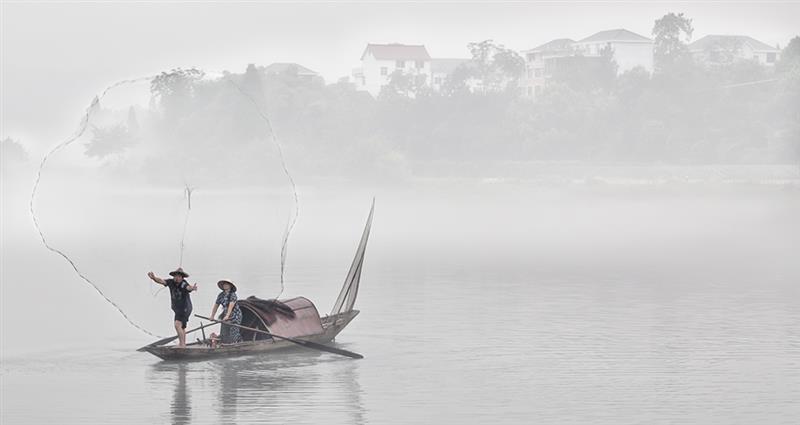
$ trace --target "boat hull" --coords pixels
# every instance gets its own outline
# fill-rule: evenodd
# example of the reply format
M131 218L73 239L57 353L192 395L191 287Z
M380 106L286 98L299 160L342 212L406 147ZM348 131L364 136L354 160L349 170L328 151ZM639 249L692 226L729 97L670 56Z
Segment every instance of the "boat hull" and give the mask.
M235 357L239 356L268 354L274 351L289 349L293 348L302 349L299 345L288 341L276 339L266 339L268 340L249 341L212 348L205 344L200 342L189 344L184 349L173 345L167 346L159 346L145 347L142 349L166 361L183 361L202 360L226 357ZM323 332L319 334L294 337L294 339L303 340L319 343L327 343L333 340L358 314L359 310L352 311L332 316L327 316L322 319Z

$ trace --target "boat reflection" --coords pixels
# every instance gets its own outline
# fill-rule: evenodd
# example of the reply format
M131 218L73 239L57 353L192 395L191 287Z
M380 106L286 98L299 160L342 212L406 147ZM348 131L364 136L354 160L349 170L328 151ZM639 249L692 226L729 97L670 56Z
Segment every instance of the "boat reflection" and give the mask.
M176 382L173 394L172 402L170 406L170 414L173 425L183 425L191 423L191 396L187 387L186 364L178 364L176 372L177 376Z
M269 355L186 363L159 362L152 366L148 378L156 393L163 391L169 382L173 382L172 399L168 407L168 420L173 424L250 422L256 420L260 423L334 423L363 424L365 415L359 381L359 361L300 349L273 353Z

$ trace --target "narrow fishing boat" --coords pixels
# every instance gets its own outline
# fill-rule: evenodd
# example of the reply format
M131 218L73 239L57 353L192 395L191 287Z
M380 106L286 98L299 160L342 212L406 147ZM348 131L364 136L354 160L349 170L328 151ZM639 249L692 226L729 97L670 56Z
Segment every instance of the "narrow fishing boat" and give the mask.
M238 302L242 313L241 325L231 325L239 327L243 342L212 347L210 341L204 338L189 344L184 348L166 344L178 337L165 338L140 348L138 351L145 351L165 360L197 360L264 353L297 346L329 352L355 358L362 358L361 355L323 344L332 341L360 312L353 308L358 292L365 251L370 231L374 209L374 200L365 227L352 264L332 310L330 314L321 317L314 303L304 297L298 297L282 300L266 300L252 296ZM212 322L190 330L186 334L223 322L195 315Z

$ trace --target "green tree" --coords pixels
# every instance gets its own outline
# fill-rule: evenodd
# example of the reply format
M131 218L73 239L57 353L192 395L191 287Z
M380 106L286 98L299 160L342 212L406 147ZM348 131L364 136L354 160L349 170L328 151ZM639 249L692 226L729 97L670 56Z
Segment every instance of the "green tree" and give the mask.
M140 128L135 108L132 106L130 106L128 111L127 124L128 131L132 134L136 134L139 132Z
M673 13L668 13L661 18L655 21L652 33L655 37L654 42L654 63L656 72L668 72L674 67L690 60L690 53L688 49L688 44L691 39L693 31L692 20L686 17L681 13L677 14Z
M598 89L604 89L608 90L612 89L615 83L618 66L613 57L613 50L609 47L605 47L601 51L599 56L587 56L577 55L564 57L558 59L558 65L553 74L553 80L559 82L566 84L575 90L584 91L590 91Z
M786 72L798 67L800 67L800 36L795 36L781 52L780 60L776 65L776 71L781 72Z
M525 69L524 59L514 51L496 43L492 39L479 42L468 43L468 48L472 54L471 66L465 66L465 69L471 71L464 76L474 78L478 84L477 89L485 93L515 90L518 85L518 81Z
M471 83L475 78L476 72L472 69L475 65L474 62L470 61L456 67L451 74L447 77L442 86L442 94L447 96L466 95L470 93L470 87Z
M9 137L0 140L0 157L5 165L9 163L19 163L26 162L29 158L28 153L20 143Z
M641 98L650 88L650 75L648 70L638 66L621 74L616 81L616 92L621 101L625 105L629 105L636 100Z
M85 154L90 157L95 158L102 159L115 154L119 155L137 143L137 139L124 124L117 124L106 127L92 126L92 138L85 146Z
M395 70L390 76L388 84L382 88L378 98L382 98L398 96L414 98L420 95L429 93L427 82L427 76L423 74L415 74L406 73L401 70Z
M800 164L800 106L800 58L800 37L794 37L787 46L783 49L780 60L776 67L780 77L776 96L773 102L771 115L776 117L782 125L778 137L786 148L782 159L788 159Z
M257 69L254 64L248 64L245 72L242 78L241 86L242 90L258 104L262 109L265 105L266 101L264 90L263 77L263 73Z
M195 69L175 69L169 72L163 72L151 81L150 88L152 103L159 106L164 114L167 122L172 124L191 107L193 98L198 81L203 78L204 74L202 71Z

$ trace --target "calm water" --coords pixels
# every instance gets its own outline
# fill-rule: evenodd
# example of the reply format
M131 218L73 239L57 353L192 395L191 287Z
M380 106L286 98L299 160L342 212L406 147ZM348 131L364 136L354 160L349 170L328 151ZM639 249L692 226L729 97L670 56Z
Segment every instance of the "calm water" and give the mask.
M133 350L149 340L131 330L89 290L75 281L58 259L43 260L47 282L69 278L70 306L49 303L63 330L68 322L72 331L48 335L45 328L22 333L9 321L24 310L15 303L4 303L4 331L18 330L5 340L2 374L2 423L127 423L296 423L300 424L473 423L742 423L797 424L800 420L800 316L797 192L685 194L662 193L656 198L624 191L597 196L541 194L522 200L494 192L485 205L463 194L443 199L422 194L411 207L407 197L380 199L357 306L363 312L337 339L338 346L366 355L362 361L302 350L273 355L189 363L167 363ZM290 293L309 295L323 312L330 308L354 250L368 203L352 208L353 219L314 249L324 252L307 257L295 251ZM169 313L166 299L152 294L142 280L124 287L143 295L142 302L126 301L137 318L161 325L158 331L168 333ZM210 270L228 262L226 254L201 258L195 252L194 265L201 282L211 280ZM8 282L27 274L17 263L4 273L5 296L17 294ZM95 276L114 269L91 259L104 257L100 251L82 257ZM58 343L24 353L32 331ZM207 290L196 295L195 312L206 313L214 294ZM33 243L20 245L20 256L50 257ZM250 281L275 279L273 263L269 272L250 270ZM313 202L304 215L306 228L316 229ZM86 308L102 320L86 325ZM300 232L296 243L314 239ZM135 268L155 267L143 260Z
M730 282L691 283L666 291L648 283L619 280L554 280L507 278L490 281L457 275L414 282L380 279L393 288L380 296L366 284L361 302L364 312L339 338L338 346L365 354L361 361L300 350L273 356L188 363L167 363L143 353L109 349L12 360L3 364L3 423L483 423L576 422L615 423L796 423L800 415L800 318L796 288L767 281L730 293Z

